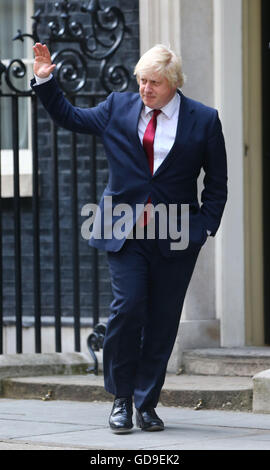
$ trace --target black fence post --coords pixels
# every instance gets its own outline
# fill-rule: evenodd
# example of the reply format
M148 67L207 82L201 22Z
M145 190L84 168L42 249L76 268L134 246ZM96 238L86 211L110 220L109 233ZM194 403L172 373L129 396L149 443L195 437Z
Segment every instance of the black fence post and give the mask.
M94 327L98 324L99 320L99 266L98 251L96 248L92 248L93 254L93 266L92 289L93 316L93 325ZM91 190L91 201L96 204L97 202L97 170L96 159L97 147L96 136L92 135L92 144L90 156L90 166ZM95 98L93 98L90 106L96 106Z
M77 178L77 135L72 132L71 139L71 194L72 228L72 256L73 278L73 306L74 328L74 335L75 351L79 353L81 349L80 328L80 286L79 279L80 275L79 264L78 232L78 198L77 194L78 189ZM72 104L75 105L75 95L71 99Z
M2 243L2 236L3 238L2 229L2 156L1 152L2 146L2 130L1 115L1 111L0 113L0 354L3 354L3 267L2 248L3 244ZM0 91L0 97L1 95L1 89Z
M54 303L55 325L55 336L56 352L62 352L61 329L61 294L60 271L60 246L59 223L59 200L58 177L58 158L57 127L54 122L51 122L52 153L52 189L53 193L52 197L53 209L53 256L54 278Z
M18 105L18 95L12 95L12 130L13 152L13 166L14 176L13 180L14 202L14 228L15 250L15 275L16 309L16 349L17 353L22 353L22 299L21 276L21 234L20 211L20 198L19 175L19 128Z
M32 122L32 184L33 191L32 202L33 226L33 275L34 297L35 334L35 353L41 353L41 297L40 274L40 231L39 208L39 180L38 167L39 169L38 160L38 132L37 99L36 95L32 95L31 98Z

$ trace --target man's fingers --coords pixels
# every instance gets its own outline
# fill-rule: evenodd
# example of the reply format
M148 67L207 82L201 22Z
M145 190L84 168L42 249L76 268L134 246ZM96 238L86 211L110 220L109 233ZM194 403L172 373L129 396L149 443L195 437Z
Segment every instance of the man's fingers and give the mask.
M52 73L56 66L56 64L52 64L51 57L50 53L46 45L42 45L41 43L37 43L33 46L33 50L35 55L34 70L36 74L42 78L49 76L51 72Z
M42 51L42 47L39 46L42 46L38 43L36 43L33 47L33 49L36 57L37 56L41 56L43 55Z
M33 47L38 51L42 50L42 44L40 43L36 43Z
M43 48L43 52L44 56L50 60L51 60L51 56L49 51L46 45L43 45L42 48Z
M33 46L33 50L35 55L35 61L38 62L42 63L52 64L51 57L50 53L46 45L42 45L41 43L37 43ZM55 67L55 66L51 69L53 70Z
M41 43L36 43L33 47L34 50L37 55L40 55L45 57L50 58L50 54L48 49L46 45L42 45Z

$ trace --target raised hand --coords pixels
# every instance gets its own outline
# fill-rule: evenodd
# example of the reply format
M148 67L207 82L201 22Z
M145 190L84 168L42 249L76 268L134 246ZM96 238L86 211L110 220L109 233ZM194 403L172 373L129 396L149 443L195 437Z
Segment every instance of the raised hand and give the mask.
M56 66L55 64L52 64L51 57L50 53L46 45L42 45L41 43L37 43L33 46L34 54L35 54L34 67L33 65L34 74L41 78L45 78L49 76L52 72Z

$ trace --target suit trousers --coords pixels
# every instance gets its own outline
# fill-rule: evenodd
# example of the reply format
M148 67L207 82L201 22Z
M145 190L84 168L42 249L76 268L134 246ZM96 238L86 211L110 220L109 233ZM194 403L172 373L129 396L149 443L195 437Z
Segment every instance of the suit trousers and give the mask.
M185 295L200 251L200 247L192 250L183 250L180 257L165 258L161 253L156 239L127 239L119 252L107 252L113 297L110 314L107 325L103 348L104 385L106 390L116 396L121 397L133 396L135 407L142 410L150 406L156 407L165 378L167 366L176 338Z

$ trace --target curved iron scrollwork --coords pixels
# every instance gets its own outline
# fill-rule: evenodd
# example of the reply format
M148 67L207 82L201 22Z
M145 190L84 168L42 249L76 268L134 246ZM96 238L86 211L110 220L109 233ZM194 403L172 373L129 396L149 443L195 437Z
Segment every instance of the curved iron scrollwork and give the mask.
M28 91L24 92L19 89L14 85L12 81L12 77L18 79L25 77L26 73L26 67L22 60L18 59L14 59L9 63L8 67L5 68L5 74L6 82L9 87L11 90L16 92L17 93L28 93Z
M103 60L101 64L101 74L100 76L103 87L108 91L113 86L114 89L118 91L125 91L128 85L129 80L129 76L128 72L124 67L116 65L117 66L108 66L107 61Z
M76 10L76 4L72 3L67 0L63 0L62 2L56 2L55 5L56 9L62 12L60 16L61 21L60 23L58 18L48 23L49 28L51 33L50 32L51 39L76 38L83 34L83 26L79 22L75 21L70 21L70 16L69 12Z
M29 94L33 91L29 88L28 90L21 90L13 83L13 79L22 79L26 77L27 71L25 65L21 59L14 59L6 66L0 61L0 84L1 82L1 76L4 75L7 84L11 91L25 95ZM32 27L32 34L24 33L18 28L16 36L14 36L13 41L20 40L18 41L24 42L25 38L30 38L34 43L39 41L39 37L37 31L37 27L40 22L41 11L40 9L31 17L34 21Z
M94 361L94 366L89 368L87 372L93 373L98 376L98 360L95 354L95 351L98 351L103 348L103 344L106 330L106 325L103 323L98 323L94 328L93 333L90 334L87 339L87 345L90 353Z
M71 48L66 48L53 54L52 55L52 61L57 64L54 73L55 77L56 76L61 87L65 92L70 93L68 92L76 93L82 89L85 85L87 77L87 65L84 58L81 53Z
M122 42L126 29L124 17L121 11L115 7L108 7L101 11L98 0L90 1L88 8L82 7L81 10L90 14L91 15L92 33L87 36L85 41L82 44L82 50L90 59L102 60L112 56Z
M88 77L87 68L87 59L100 61L100 70L99 77L102 85L107 92L116 91L125 91L128 87L130 78L128 70L121 64L110 65L111 59L123 41L124 35L127 30L123 13L119 8L113 6L101 8L99 0L90 0L87 5L83 4L79 9L83 13L90 16L90 21L86 23L87 27L72 17L71 13L75 12L79 4L67 0L63 0L55 3L55 7L60 13L59 17L47 23L49 35L43 42L48 42L51 51L55 42L76 43L76 47L68 47L52 53L52 58L56 66L54 73L64 91L71 94L75 94L85 86ZM21 92L12 82L12 78L22 78L26 76L26 67L20 59L13 59L7 67L0 61L0 78L3 73L7 84L12 91L30 95L31 89ZM23 41L28 38L34 42L42 42L38 33L38 28L42 21L42 12L39 8L33 16L32 34L23 33L19 29L13 40Z
M14 82L12 81L15 79L21 79L25 77L26 77L27 70L25 65L23 61L20 59L14 59L9 62L8 66L5 66L0 60L0 86L1 84L1 79L2 75L4 76L6 84L7 84L10 90L16 93L18 93L22 95L29 95L31 92L31 90L22 90L16 86ZM1 93L1 88L0 91Z

